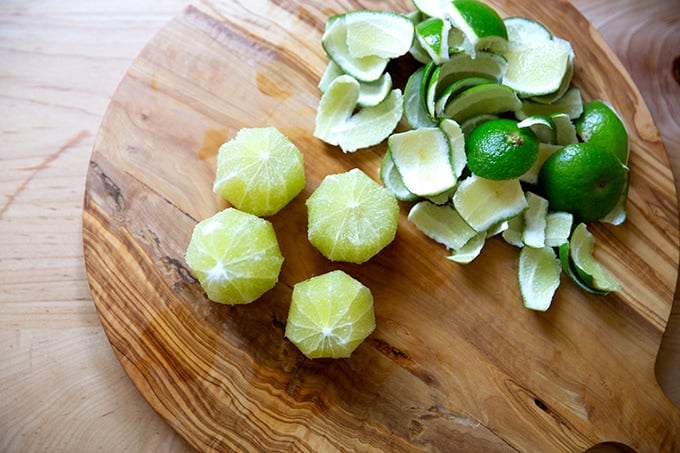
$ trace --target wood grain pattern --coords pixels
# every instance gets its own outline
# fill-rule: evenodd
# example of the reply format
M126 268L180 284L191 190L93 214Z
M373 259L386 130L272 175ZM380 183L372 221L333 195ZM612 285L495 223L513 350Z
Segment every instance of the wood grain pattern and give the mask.
M662 394L654 377L654 360L671 309L678 267L678 214L672 173L649 113L630 77L586 20L571 5L559 1L498 7L502 14L532 15L546 22L556 34L571 39L580 62L574 79L588 98L603 97L619 108L632 129L630 216L625 228L595 227L600 258L623 284L623 292L603 299L585 295L565 283L549 313L541 316L521 308L515 281L516 251L499 241L490 241L480 259L465 267L446 265L443 251L402 220L396 242L365 266L339 265L374 290L379 328L351 359L331 362L304 360L282 335L291 287L295 282L337 266L324 261L306 241L304 201L324 175L358 166L376 178L381 148L345 156L311 138L318 77L326 62L317 41L328 14L362 6L354 2L310 3L202 2L189 6L156 36L134 62L112 100L97 138L87 180L83 232L87 268L93 296L108 336L128 374L151 405L194 446L202 450L284 449L443 450L452 445L481 449L582 450L603 441L621 441L641 451L678 448L680 413ZM184 266L182 258L193 224L226 206L210 192L214 168L214 145L241 127L275 124L305 152L308 187L283 212L272 218L286 260L279 285L254 305L231 308L210 303ZM557 5L570 20L555 21L550 13ZM380 2L382 7L405 10L405 2Z
M0 413L0 451L72 451L184 452L193 450L144 400L114 356L92 302L83 261L81 225L83 195L88 163L102 116L119 81L143 45L184 7L184 0L150 0L29 2L6 0L0 11L0 111L4 113L0 126L0 234L3 238L0 250ZM677 37L680 32L680 4L675 0L618 0L614 6L606 0L572 0L575 5L589 18L631 74L654 118L677 176L680 138L676 100L680 97L680 85L674 82L670 63L677 55ZM676 301L658 359L657 376L670 397L679 404L680 328ZM223 126L206 135L205 155L215 148L209 144L227 135Z

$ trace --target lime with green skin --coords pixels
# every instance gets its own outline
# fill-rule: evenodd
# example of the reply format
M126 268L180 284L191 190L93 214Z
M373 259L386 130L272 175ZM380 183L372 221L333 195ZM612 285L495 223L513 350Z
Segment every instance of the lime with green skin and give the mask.
M580 117L574 122L577 133L581 140L609 150L614 153L621 163L627 164L629 153L629 139L627 130L619 115L612 106L601 100L594 100L585 103L583 106L583 111Z
M609 150L590 143L579 143L565 146L557 151L545 161L539 173L537 184L541 194L548 199L551 210L573 213L575 221L587 223L599 220L609 213L617 203L625 187L627 175L626 167L621 163L614 153Z
M517 178L527 172L535 162L538 155L539 142L534 133L529 128L519 128L517 121L499 118L482 123L473 130L466 139L467 164L471 172L483 178L494 180L503 180Z

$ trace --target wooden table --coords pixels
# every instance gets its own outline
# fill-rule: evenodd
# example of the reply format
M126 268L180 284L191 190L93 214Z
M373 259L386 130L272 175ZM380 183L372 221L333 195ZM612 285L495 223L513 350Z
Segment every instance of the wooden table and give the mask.
M10 0L3 2L0 15L0 236L3 240L0 249L0 451L187 451L191 448L147 405L117 362L101 326L90 295L83 262L81 230L84 183L94 139L108 101L133 58L155 32L184 7L184 0L126 0L114 3L102 1L25 2ZM621 59L645 97L667 149L677 179L680 172L680 63L673 58L680 58L680 4L675 0L621 0L614 5L606 0L573 0L576 6L588 17ZM657 378L674 402L680 404L680 303L676 301L657 365Z

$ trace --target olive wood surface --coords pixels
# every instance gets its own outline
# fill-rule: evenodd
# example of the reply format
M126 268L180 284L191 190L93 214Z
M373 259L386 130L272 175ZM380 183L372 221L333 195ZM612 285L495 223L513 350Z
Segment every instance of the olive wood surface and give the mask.
M677 196L668 158L645 103L625 69L597 32L571 4L561 1L491 2L503 16L521 15L540 19L557 35L571 40L577 56L574 82L587 98L607 99L621 112L631 132L631 183L627 221L623 226L593 225L599 261L622 283L622 291L603 298L586 294L564 279L550 310L539 314L522 308L516 280L518 251L497 238L489 241L478 260L464 266L447 262L445 250L422 235L404 219L408 207L403 204L397 237L382 253L364 265L331 264L307 242L305 200L325 175L360 167L376 180L383 145L347 155L312 138L319 77L327 61L319 42L327 16L356 8L411 9L407 1L254 2L205 0L190 4L154 37L134 61L111 100L95 142L86 183L83 228L85 262L92 295L106 333L124 369L152 407L192 445L201 450L446 450L450 448L496 450L583 450L601 442L618 441L641 451L679 449L680 412L658 388L653 366L669 316L677 279L679 250ZM229 308L208 301L182 261L194 223L228 206L211 191L217 147L242 127L277 126L305 153L306 188L281 212L272 218L285 260L279 284L254 304ZM335 268L342 268L371 288L375 298L377 329L349 360L306 360L283 336L291 289L296 282Z

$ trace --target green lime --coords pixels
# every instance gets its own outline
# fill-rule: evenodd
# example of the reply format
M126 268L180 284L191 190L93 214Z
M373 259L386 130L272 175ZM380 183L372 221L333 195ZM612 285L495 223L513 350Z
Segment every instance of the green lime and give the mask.
M431 74L426 74L426 70L433 67L422 66L410 75L405 86L403 96L404 101L403 112L406 122L412 129L417 129L421 127L436 127L436 124L426 110L425 102L421 95L422 93L423 77Z
M495 119L483 123L473 130L467 138L465 143L469 170L473 173L483 178L495 180L503 180L517 178L529 170L536 160L538 153L538 141L534 133L529 128L519 128L517 121L506 119Z
M594 100L585 103L583 106L583 112L579 118L575 121L576 132L584 142L588 142L612 151L623 164L627 164L629 152L629 139L627 130L619 115L612 106L601 100Z
M554 153L545 161L538 175L538 187L543 196L548 199L552 211L564 211L573 213L576 222L587 223L601 219L615 207L625 187L627 175L626 168L611 151L589 143L579 143L565 146Z
M277 284L283 259L274 230L270 222L254 215L240 211L234 208L228 208L198 223L194 228L185 256L186 263L194 276L199 280L209 299L229 305L251 303Z
M308 358L347 358L376 327L373 298L369 288L339 269L298 283L294 286L284 335Z

